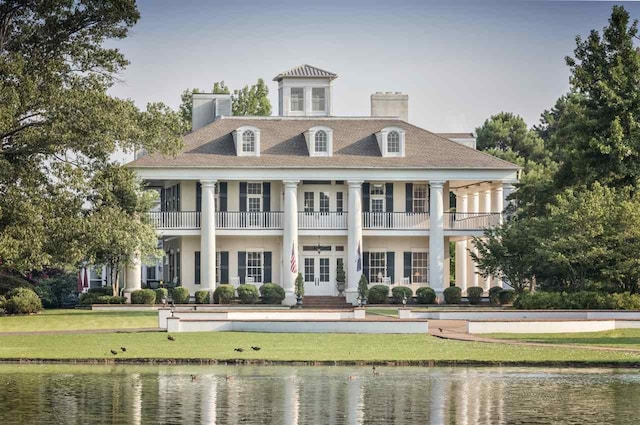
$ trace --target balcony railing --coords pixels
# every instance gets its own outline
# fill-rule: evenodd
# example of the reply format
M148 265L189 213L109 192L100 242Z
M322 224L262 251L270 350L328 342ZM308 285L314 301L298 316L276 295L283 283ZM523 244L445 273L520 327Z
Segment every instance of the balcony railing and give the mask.
M271 212L218 212L217 214L216 227L220 229L261 229L265 230L278 229L283 229L283 212L277 211L273 211Z
M454 230L479 230L494 227L500 224L502 213L477 213L455 212L447 212L445 215L444 225L445 229Z
M201 225L201 213L194 211L175 211L171 212L165 211L159 212L148 212L148 218L150 222L155 228L162 229L199 229Z
M429 213L423 213L389 212L363 212L363 229L381 229L414 230L424 230L429 228Z
M340 230L347 229L347 212L298 212L298 225L299 229L336 229Z

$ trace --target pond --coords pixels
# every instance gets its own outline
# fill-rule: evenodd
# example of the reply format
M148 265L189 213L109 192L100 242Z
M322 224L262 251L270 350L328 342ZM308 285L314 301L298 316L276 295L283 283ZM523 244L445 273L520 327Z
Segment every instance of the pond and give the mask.
M378 367L375 375L371 367L251 366L137 366L71 365L0 365L0 424L56 423L119 424L191 423L224 424L450 424L507 423L564 424L638 424L638 407L640 403L640 375L634 370L521 368L425 368Z

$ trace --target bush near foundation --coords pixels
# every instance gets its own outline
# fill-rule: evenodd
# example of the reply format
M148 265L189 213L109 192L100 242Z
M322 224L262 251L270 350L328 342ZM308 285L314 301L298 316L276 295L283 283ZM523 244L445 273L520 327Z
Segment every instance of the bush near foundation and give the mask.
M262 303L267 304L281 304L284 300L286 295L284 289L280 286L276 284L272 283L264 283L259 289L260 295L261 293Z
M514 290L506 289L504 290L503 290L499 293L499 297L500 305L512 304L516 297L516 294Z
M127 300L125 297L106 295L96 296L95 301L91 304L125 304Z
M435 304L437 296L435 292L432 288L428 287L419 287L416 292L416 300L418 304Z
M6 295L6 299L3 303L3 308L7 314L29 314L36 313L42 310L42 302L36 293L32 289L21 287L10 290Z
M148 289L142 289L131 292L131 304L154 304L156 300L156 295L154 290Z
M409 304L413 296L413 292L410 287L399 286L393 288L391 292L392 292L392 296L394 304L402 304L404 296Z
M189 290L183 287L176 287L171 289L171 295L174 303L177 304L184 304L189 302L190 296Z
M368 304L387 304L389 296L389 287L385 285L375 285L369 288L368 297Z
M206 290L198 290L200 291L196 291L194 295L196 305L197 304L208 304L210 303L211 295L210 291Z
M222 284L217 287L213 293L214 303L219 304L230 304L235 297L235 289L233 285L229 284Z
M237 292L240 303L245 304L254 304L258 302L259 298L259 292L256 286L252 284L242 284L237 287Z
M592 291L582 291L573 293L561 292L552 292L538 291L534 293L526 293L520 294L514 302L513 306L518 309L585 309L640 310L640 294L621 293L609 294Z
M156 304L161 304L163 299L168 301L168 290L165 288L157 288L159 289L155 289L156 297Z
M461 301L461 289L458 287L452 286L454 287L449 287L445 289L443 293L446 305L447 304L459 304Z
M467 288L467 298L470 304L475 305L476 305L480 304L484 290L482 287L474 286L476 287L471 287Z
M105 286L103 287L97 287L89 288L86 293L90 294L101 295L113 295L113 291L112 286Z
M499 294L503 289L502 287L498 286L494 286L489 289L489 295L490 303L493 305L498 305L499 303Z

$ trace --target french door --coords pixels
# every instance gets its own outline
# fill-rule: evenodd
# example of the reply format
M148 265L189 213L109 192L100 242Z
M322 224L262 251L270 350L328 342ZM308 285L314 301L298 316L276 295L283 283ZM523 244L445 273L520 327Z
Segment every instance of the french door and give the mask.
M332 270L331 257L325 256L308 256L303 258L304 265L305 295L316 296L322 295L327 296L334 295L335 286L333 277L334 271Z

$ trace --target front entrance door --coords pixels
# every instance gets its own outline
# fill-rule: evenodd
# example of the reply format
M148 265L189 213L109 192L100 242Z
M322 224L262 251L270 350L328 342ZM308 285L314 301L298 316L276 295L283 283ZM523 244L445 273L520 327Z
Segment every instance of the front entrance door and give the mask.
M303 258L304 265L305 295L312 296L330 296L334 295L335 285L332 276L334 272L331 265L331 257L325 256L308 256Z

